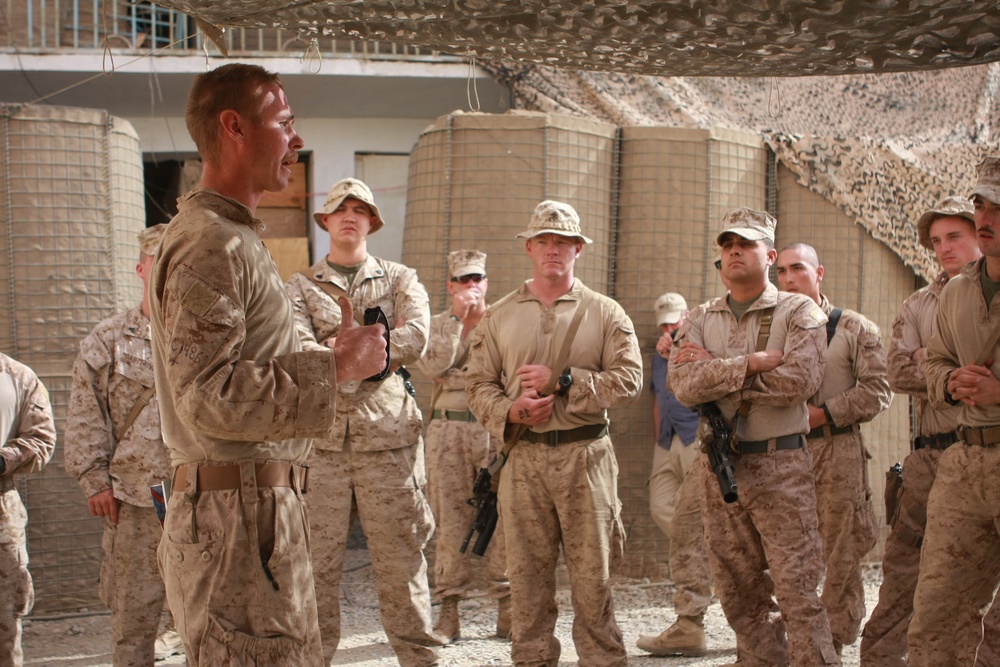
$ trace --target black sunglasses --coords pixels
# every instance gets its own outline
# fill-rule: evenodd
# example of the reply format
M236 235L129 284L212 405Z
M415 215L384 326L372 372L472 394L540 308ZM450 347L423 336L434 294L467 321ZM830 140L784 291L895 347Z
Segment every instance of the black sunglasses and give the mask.
M486 274L467 274L460 276L451 278L451 282L459 282L463 284L467 284L471 281L477 283L479 283L486 278Z

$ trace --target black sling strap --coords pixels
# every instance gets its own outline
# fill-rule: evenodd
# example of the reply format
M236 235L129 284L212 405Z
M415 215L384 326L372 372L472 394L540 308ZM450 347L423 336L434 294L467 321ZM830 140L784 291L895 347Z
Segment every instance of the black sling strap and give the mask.
M828 318L828 321L826 325L827 337L827 344L829 345L834 335L840 318L843 312L841 308L833 308Z

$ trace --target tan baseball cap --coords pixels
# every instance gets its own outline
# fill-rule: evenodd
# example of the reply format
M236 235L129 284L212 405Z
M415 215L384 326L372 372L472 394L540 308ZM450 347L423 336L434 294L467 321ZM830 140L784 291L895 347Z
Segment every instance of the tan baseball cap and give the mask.
M975 226L974 208L970 199L958 196L948 196L939 201L934 207L921 215L917 222L918 239L920 244L930 250L934 250L929 237L931 225L939 219L946 217L961 217L968 220Z
M464 275L477 274L486 275L486 253L473 249L464 249L451 252L448 257L449 271L451 277L459 277Z
M977 171L978 179L975 188L970 196L970 200L974 195L979 195L987 199L994 204L1000 204L1000 157L986 157L985 160L977 166Z
M376 204L371 190L364 182L353 178L345 178L333 184L330 189L323 207L318 211L314 213L314 219L317 225L323 227L322 217L335 211L345 199L352 197L367 204L372 209L372 224L369 233L373 233L384 227L384 221Z
M732 233L751 241L757 241L767 239L773 244L775 237L776 220L768 213L748 208L737 208L726 213L722 221L722 230L718 235L716 241L721 246L721 238L728 233Z
M148 227L138 234L139 247L142 254L150 256L154 256L158 250L163 236L168 226L164 223Z
M658 325L678 323L688 308L685 300L680 294L669 292L660 296L655 303L654 307Z
M539 235L549 233L563 236L580 238L585 244L591 244L592 240L581 233L580 219L574 208L568 204L551 200L545 200L537 205L532 216L528 229L516 235L516 238L529 239Z

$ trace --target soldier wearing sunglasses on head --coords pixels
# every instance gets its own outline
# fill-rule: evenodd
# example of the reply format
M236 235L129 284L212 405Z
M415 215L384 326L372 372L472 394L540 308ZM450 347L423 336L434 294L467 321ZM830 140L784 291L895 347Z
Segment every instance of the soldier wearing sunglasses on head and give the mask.
M497 451L489 435L469 410L465 384L468 365L468 337L486 311L488 282L486 275L486 254L478 250L462 249L448 255L449 277L447 287L452 306L432 318L427 350L418 368L435 383L431 401L431 419L426 436L428 496L435 517L437 538L434 597L442 602L435 631L452 642L460 637L459 602L472 583L471 562L459 549L475 511L466 502L472 491L472 483L480 468L486 467ZM486 554L486 574L490 595L498 602L497 637L506 638L510 635L510 589L506 574L506 563L502 527L498 526Z
M402 667L424 667L435 664L440 639L433 633L424 548L435 526L422 490L425 484L421 413L399 374L391 373L364 381L338 385L334 426L329 437L317 440L309 462L311 467L309 504L315 584L324 657L329 662L340 639L340 584L347 541L355 515L362 520L372 558L384 629ZM367 251L367 236L383 227L384 221L367 184L349 177L334 184L314 220L330 234L330 252L321 262L291 276L286 285L304 350L331 348L343 325L337 297L348 297L357 315L378 305L392 326L389 356L393 369L418 361L426 345L430 314L427 294L414 270L401 264L373 257Z

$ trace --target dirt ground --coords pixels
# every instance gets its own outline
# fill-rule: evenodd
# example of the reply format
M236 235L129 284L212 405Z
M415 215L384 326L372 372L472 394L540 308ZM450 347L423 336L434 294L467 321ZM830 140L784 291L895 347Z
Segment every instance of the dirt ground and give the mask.
M706 617L708 656L701 658L654 658L634 646L639 634L657 634L674 619L670 601L673 589L669 582L622 580L615 587L616 617L624 633L632 667L695 666L721 665L735 660L735 637L726 622L718 603L713 603ZM350 549L348 553L342 594L343 640L332 664L359 667L394 667L398 664L381 628L371 566L366 549ZM110 617L104 614L52 620L30 619L25 622L24 647L26 665L53 667L103 667L112 665L109 651ZM440 667L484 667L510 664L510 643L493 637L496 610L493 602L482 596L463 601L460 608L463 639L440 651ZM577 659L571 636L572 616L568 589L562 587L558 594L560 613L556 634L562 645L561 667L574 665ZM872 566L865 573L867 608L870 613L876 601L882 571ZM858 666L858 649L856 645L845 647L843 666ZM156 665L186 665L183 656L174 656Z

